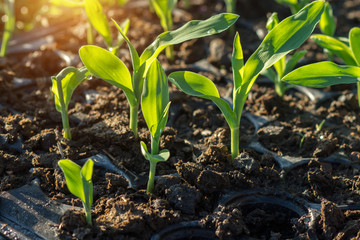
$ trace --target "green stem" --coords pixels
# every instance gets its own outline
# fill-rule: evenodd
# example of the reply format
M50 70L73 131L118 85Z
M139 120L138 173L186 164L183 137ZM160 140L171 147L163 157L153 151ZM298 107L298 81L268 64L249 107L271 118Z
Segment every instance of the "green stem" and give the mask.
M173 46L169 46L165 49L166 57L171 61L175 60L174 59L173 48Z
M231 130L231 153L232 159L231 164L233 163L233 159L237 157L239 154L239 126L238 126L234 128L230 128Z
M4 8L5 14L7 17L8 18L6 23L5 23L2 41L0 53L0 57L4 57L6 53L10 39L13 33L15 27L15 23L14 4L14 0L6 0L4 4Z
M357 82L357 88L358 102L359 108L360 106L360 82Z
M70 130L69 121L67 110L65 107L62 107L61 115L62 117L62 121L64 132L63 137L67 139L71 139L71 134Z
M151 137L151 154L154 155L159 153L159 144L160 140L159 142L160 139L156 139L152 137L152 134Z
M129 126L131 130L132 130L135 137L135 140L138 136L138 130L137 132L138 123L138 104L133 104L135 105L130 105L130 119Z
M91 210L91 206L86 206L88 205L83 202L83 206L85 210L85 215L87 224L91 226L92 226L92 221Z
M94 39L92 26L90 22L88 22L87 31L87 42L88 44L92 44L94 43Z
M151 160L149 161L150 163L149 178L147 186L147 193L153 193L154 187L154 182L156 171L156 166L157 162L155 161L151 161Z

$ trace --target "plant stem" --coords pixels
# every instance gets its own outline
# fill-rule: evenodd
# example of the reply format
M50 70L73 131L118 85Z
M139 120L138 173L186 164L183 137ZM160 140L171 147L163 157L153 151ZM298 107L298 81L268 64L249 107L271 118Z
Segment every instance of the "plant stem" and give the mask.
M83 202L83 206L85 210L85 215L87 224L91 226L92 226L92 221L91 210L91 206L86 206L88 205Z
M61 115L62 119L62 121L64 132L63 137L67 139L71 139L71 134L70 130L69 121L68 115L66 107L62 107Z
M173 47L174 46L168 46L165 50L166 56L168 59L168 60L172 61L174 60Z
M15 22L14 5L14 0L7 0L2 4L4 4L4 8L5 14L7 17L7 22L5 22L4 30L3 35L0 53L0 57L4 57L6 53L9 42L14 30L15 26Z
M88 22L87 31L87 43L89 44L93 44L94 42L94 38L93 33L92 26L90 22Z
M239 154L239 126L238 126L234 128L230 128L231 130L231 153L232 159L231 164L233 163L233 159L237 157Z
M151 161L151 160L149 161L150 163L149 178L147 186L147 193L153 193L154 187L154 181L156 172L156 168L157 162L155 161Z
M135 139L138 137L137 126L138 128L138 104L133 104L135 105L130 105L130 119L129 126L130 128L133 132Z
M159 140L161 139L156 139L152 137L152 134L151 137L151 154L154 155L159 153Z

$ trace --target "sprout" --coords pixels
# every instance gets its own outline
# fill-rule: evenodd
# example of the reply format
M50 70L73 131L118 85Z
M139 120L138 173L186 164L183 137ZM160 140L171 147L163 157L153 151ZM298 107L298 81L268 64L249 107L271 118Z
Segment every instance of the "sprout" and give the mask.
M0 57L4 57L6 53L9 42L14 30L15 26L15 21L14 4L14 0L5 0L3 4L4 11L6 16L7 16L7 20L5 23L2 41L1 45L0 56Z
M155 59L150 66L144 81L144 88L141 99L141 103L143 115L151 135L151 155L148 151L145 143L141 141L141 150L143 155L150 163L149 181L147 187L147 192L153 192L154 186L154 181L156 166L158 162L167 160L170 154L168 150L162 150L159 154L159 147L161 134L163 131L167 122L169 107L170 107L168 85L168 80L163 69L157 59Z
M78 165L69 159L59 160L58 164L64 173L68 189L73 194L81 200L85 211L86 221L88 225L92 225L91 214L91 207L93 200L93 184L91 178L92 178L94 162L89 158L82 168Z
M348 65L338 65L332 62L327 61L310 64L294 70L282 78L282 81L290 83L309 87L320 88L340 84L344 84L357 83L358 104L360 108L360 28L354 26L349 33L349 45L335 38L329 36L318 34L313 35L312 38L318 44L343 60Z
M191 21L178 29L173 31L163 33L158 36L153 43L146 48L140 57L135 49L120 27L114 22L123 38L127 42L132 60L133 73L132 76L124 63L110 52L99 47L88 45L80 48L79 53L82 61L90 73L123 90L129 103L130 109L130 118L129 125L134 134L135 138L137 137L137 131L138 111L143 89L144 77L149 69L149 66L166 47L184 42L190 40L222 32L231 26L238 19L238 15L232 14L219 14L206 20L199 21L197 20Z
M231 107L225 100L221 99L214 83L209 79L196 73L185 71L172 72L169 76L169 80L187 94L211 100L216 104L223 114L231 130L231 155L233 159L239 155L239 137L240 121L244 105L252 86L260 73L264 70L270 67L291 51L299 47L309 36L319 21L324 8L324 1L315 1L305 7L296 14L285 19L267 34L263 41L255 52L251 56L244 65L243 53L238 32L234 40L234 45L232 59L232 63L234 79L233 94L233 106Z
M63 137L71 140L71 135L68 116L68 106L70 102L73 93L77 86L85 80L86 80L89 74L86 68L78 69L74 67L67 67L60 71L60 73L56 76L51 76L52 82L52 91L55 96L55 104L56 110L60 112L62 117L62 121L64 132Z

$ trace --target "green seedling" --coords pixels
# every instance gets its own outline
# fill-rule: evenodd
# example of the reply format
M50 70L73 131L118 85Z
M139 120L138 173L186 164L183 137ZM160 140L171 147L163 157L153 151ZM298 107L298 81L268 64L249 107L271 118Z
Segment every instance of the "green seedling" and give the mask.
M160 138L167 122L169 107L170 107L168 85L168 80L164 71L157 59L155 59L150 66L145 78L144 84L144 88L141 99L141 104L143 115L151 135L151 155L148 151L145 142L140 143L142 153L146 159L150 162L149 181L148 179L147 191L152 193L154 188L154 181L156 166L157 162L166 161L169 157L169 151L165 150L159 151Z
M149 0L151 1L151 5L154 9L160 20L161 25L163 28L165 32L170 31L173 25L172 16L172 12L177 3L177 0ZM172 46L169 46L169 47L165 49L167 58L171 60L173 60L174 59L173 50Z
M325 35L332 36L334 35L336 28L336 22L331 5L330 5L328 1L327 3L326 1L323 15L321 17L319 24L320 31Z
M240 121L244 105L251 88L261 71L270 67L291 51L299 47L309 36L320 19L324 6L324 1L314 1L296 14L285 19L281 22L266 35L263 41L255 52L251 56L244 65L243 53L238 33L236 34L233 47L232 64L234 78L233 95L233 106L231 107L225 100L221 99L214 83L209 79L201 75L192 72L184 71L173 72L169 76L170 81L187 94L211 100L217 105L223 114L231 130L231 155L233 159L239 155L239 133Z
M307 4L308 4L310 0L276 0L277 3L287 6L290 8L292 14L294 14L298 12L301 9Z
M6 0L2 3L5 15L7 18L5 23L3 35L2 40L0 53L0 57L4 57L6 53L10 39L14 31L15 27L15 21L14 4L14 0Z
M63 137L71 140L71 135L69 123L68 112L68 106L70 102L73 93L77 86L81 83L86 80L89 74L86 68L78 69L74 67L66 67L56 76L51 76L52 82L52 91L55 97L55 104L56 110L60 112L62 117L62 121L64 132Z
M305 134L300 133L296 133L300 136L301 136L300 142L299 144L299 148L300 150L303 146L304 141L306 137Z
M286 84L287 83L281 81L281 78L288 73L293 70L296 65L301 58L305 55L307 51L303 50L295 53L288 59L286 59L286 56L282 57L280 60L273 64L273 68L268 68L261 72L260 74L265 76L271 80L272 80L275 86L275 91L279 97L283 97L286 91L289 89L294 87L294 85ZM278 21L277 13L273 13L269 18L266 25L267 29L270 31L276 26L279 24L279 19Z
M90 73L123 90L129 103L130 109L130 118L129 125L134 134L135 138L137 137L137 131L138 111L141 99L143 88L144 78L149 68L150 64L166 47L184 42L193 39L207 36L222 32L228 28L238 19L238 15L232 14L218 14L206 20L201 21L197 20L191 21L176 30L162 33L143 52L140 57L135 49L120 27L114 22L126 42L127 42L132 60L133 74L131 75L125 64L117 57L106 50L99 47L90 45L81 47L79 51L80 57L82 61Z
M315 126L316 132L320 132L322 130L323 126L326 121L326 119L324 119L319 123L321 124L316 124Z
M86 162L82 168L79 165L68 159L59 160L58 164L62 170L65 176L67 186L70 192L77 197L82 201L85 212L86 221L88 225L92 225L91 212L91 207L93 200L93 184L91 178L92 178L94 162L90 159L86 161Z
M103 37L106 47L110 50L115 54L123 42L121 35L118 36L118 40L116 44L113 44L113 39L111 35L110 27L106 16L103 10L102 6L98 0L84 0L80 1L68 0L51 0L51 3L56 5L61 6L72 8L82 8L85 12L89 21L88 25L87 34L87 38L88 44L93 44L94 40L93 32L93 28ZM129 20L125 20L123 24L122 23L122 28L125 34L127 33L129 26Z
M360 108L360 28L355 27L350 30L348 39L349 45L335 38L325 35L317 34L312 36L315 42L344 61L347 66L342 65L338 65L332 62L328 61L321 62L307 65L297 69L284 76L282 80L289 83L311 87L317 88L321 88L334 85L341 84L357 83L357 87L358 103Z

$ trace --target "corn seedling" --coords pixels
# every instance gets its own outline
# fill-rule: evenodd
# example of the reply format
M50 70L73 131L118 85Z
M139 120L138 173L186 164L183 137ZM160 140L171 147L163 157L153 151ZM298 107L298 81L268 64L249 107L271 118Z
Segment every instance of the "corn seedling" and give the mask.
M16 0L5 0L2 4L6 18L3 35L2 40L0 53L0 57L4 57L6 53L10 39L12 35L15 28L15 20L14 5L14 1Z
M62 170L65 176L67 186L70 192L77 197L82 201L85 212L86 221L88 225L92 225L91 212L91 207L93 200L93 184L91 178L92 178L94 162L90 159L86 162L82 168L79 165L68 159L59 160L58 164Z
M160 137L167 122L169 107L170 107L168 85L168 80L163 69L157 59L155 59L150 66L145 78L144 85L144 89L141 98L141 104L143 115L151 135L151 153L148 152L146 145L143 141L140 145L143 156L150 162L149 178L147 188L147 192L153 192L154 186L154 180L157 163L168 159L170 154L168 150L163 150L159 152Z
M232 14L220 14L203 21L196 20L191 21L176 30L162 33L156 38L154 42L147 47L140 56L135 49L120 27L114 22L126 42L127 42L132 60L133 74L131 75L125 64L117 57L110 52L99 47L90 45L81 47L79 51L80 58L90 73L123 90L127 98L130 108L130 118L129 125L134 134L135 138L137 137L137 131L138 111L141 99L143 88L144 78L149 68L150 64L166 47L184 42L193 39L207 36L222 32L228 28L238 19L238 15Z
M317 88L323 88L329 86L340 84L344 84L357 83L357 87L358 103L360 108L360 28L355 27L350 30L348 39L349 45L335 38L325 35L317 34L312 36L316 43L325 48L330 52L343 60L348 65L338 65L332 62L328 61L321 62L307 65L294 70L282 78L282 81L294 84Z
M306 4L308 4L310 0L274 0L278 3L282 5L288 6L290 9L292 14L294 14L301 10Z
M74 67L66 67L56 76L51 76L52 82L52 91L55 97L55 104L56 110L61 113L62 121L64 132L63 137L71 140L71 135L69 123L68 112L68 106L70 102L73 93L77 86L85 80L86 80L89 74L86 68L78 69Z
M165 32L170 31L173 25L172 16L172 12L177 3L177 0L151 0L151 6L154 8L155 12L159 18L160 19L160 23L163 28ZM165 49L167 58L174 61L173 50L172 46L170 46Z
M226 12L231 13L235 13L236 11L236 0L225 0L226 10ZM229 32L232 36L233 35L235 30L234 25L230 27Z
M245 65L243 55L239 34L236 34L233 47L232 64L234 78L233 95L233 106L231 107L225 100L221 99L214 83L209 79L201 75L187 71L182 71L174 72L169 75L169 80L187 94L211 100L218 106L225 118L231 130L231 155L233 159L239 155L239 133L240 121L244 105L251 88L258 76L263 70L268 68L278 61L291 51L299 47L309 36L319 21L324 7L324 1L315 1L305 7L296 14L285 19L281 22L268 33L256 51L251 55Z
M287 90L294 87L294 85L286 84L287 83L281 81L281 78L288 73L293 70L296 65L301 58L305 55L307 51L303 50L295 53L288 59L286 59L286 56L282 57L280 60L273 64L273 68L268 68L261 72L260 74L265 76L271 80L272 80L275 86L275 91L279 97L283 97L284 95ZM277 13L273 13L269 18L266 25L267 29L270 31L276 26L279 24L279 19L278 21Z

